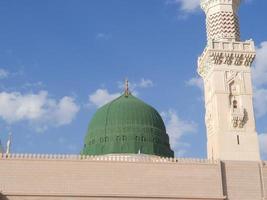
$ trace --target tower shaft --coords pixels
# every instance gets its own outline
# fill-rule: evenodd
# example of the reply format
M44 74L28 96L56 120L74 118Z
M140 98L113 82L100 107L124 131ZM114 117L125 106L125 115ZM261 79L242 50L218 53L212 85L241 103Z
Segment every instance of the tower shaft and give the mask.
M239 21L237 13L239 4L240 4L240 0L202 0L201 5L202 9L205 11L206 15L206 20L207 36L208 40L222 40L224 39L240 41L240 34Z
M204 81L205 93L205 106L206 110L205 119L207 131L207 150L209 159L234 160L260 160L257 134L255 128L255 124L252 94L251 65L255 57L255 49L254 42L251 40L240 42L239 23L237 12L240 0L201 0L201 8L206 12L207 38L207 45L203 53L198 60L198 72Z

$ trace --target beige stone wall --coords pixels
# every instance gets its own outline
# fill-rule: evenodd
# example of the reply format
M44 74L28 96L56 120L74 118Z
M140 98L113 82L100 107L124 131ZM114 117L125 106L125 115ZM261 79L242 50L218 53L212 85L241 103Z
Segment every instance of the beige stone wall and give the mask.
M263 185L264 191L264 195L266 200L267 200L267 161L264 166L262 171L263 175L263 181L264 187Z
M33 200L42 199L41 197L50 195L55 199L63 195L63 197L57 199L83 199L77 197L83 197L87 199L104 199L114 197L113 199L132 197L138 199L160 197L160 199L187 199L191 197L194 199L202 198L207 199L222 199L223 195L222 190L220 168L220 164L212 163L209 164L202 161L197 162L185 161L186 162L162 161L158 162L142 160L133 162L127 161L102 161L66 159L59 160L55 159L0 159L0 189L10 200L25 199ZM38 195L30 197L16 197L16 195Z
M213 162L206 160L172 159L125 157L117 157L113 158L103 157L84 158L77 156L64 158L60 158L51 156L45 157L18 156L6 158L0 156L0 191L6 196L6 200L105 200L115 200L119 199L124 200L137 199L141 200L150 199L209 200L264 200L264 194L267 194L267 166L257 162L232 161L222 162Z
M229 161L227 162L223 162L222 167L223 165L222 170L224 186L227 190L225 192L229 200L260 200L263 198L262 189L261 176L260 171L260 167L261 167L260 163L254 162L243 162L233 161Z

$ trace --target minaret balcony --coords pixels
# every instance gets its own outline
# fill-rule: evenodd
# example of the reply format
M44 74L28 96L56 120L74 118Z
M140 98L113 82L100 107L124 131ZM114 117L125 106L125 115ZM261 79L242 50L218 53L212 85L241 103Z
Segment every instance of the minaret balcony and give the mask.
M252 40L248 40L244 42L232 41L218 41L212 40L208 42L207 46L202 54L198 59L198 72L201 76L205 76L205 73L206 75L208 69L210 69L212 65L220 65L243 66L251 66L256 54L254 42Z

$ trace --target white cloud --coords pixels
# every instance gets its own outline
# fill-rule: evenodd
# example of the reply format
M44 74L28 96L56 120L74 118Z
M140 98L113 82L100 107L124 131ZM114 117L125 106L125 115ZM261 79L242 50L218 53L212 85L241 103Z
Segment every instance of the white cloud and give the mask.
M252 69L253 79L254 86L257 87L262 86L267 84L267 58L267 41L265 41L260 44L261 45L257 48L256 52L257 54L256 59L254 65Z
M200 0L166 0L167 4L177 4L179 5L181 10L187 13L192 13L196 11L200 8ZM246 3L248 3L252 1L253 0L245 0Z
M192 78L185 83L190 86L194 86L198 88L203 91L204 90L204 86L203 79L200 77L194 77Z
M32 82L34 83L28 82L21 86L21 87L25 89L28 88L32 88L30 89L35 88L41 88L45 87L45 84L43 82L39 81L37 82Z
M194 77L192 78L187 81L186 80L186 85L198 88L201 92L201 94L197 99L200 101L205 101L204 96L204 83L202 78L200 77Z
M260 134L259 137L259 141L260 145L261 153L263 157L267 157L267 133L265 134Z
M200 2L200 0L176 0L176 2L181 4L181 9L187 12L192 12L199 8Z
M136 84L141 88L147 88L155 86L153 85L155 84L151 81L153 80L147 79L142 78L139 84Z
M161 113L162 116L165 122L167 132L170 138L170 143L172 148L175 152L176 156L183 156L184 153L186 153L186 148L188 148L189 144L182 142L182 137L187 134L194 133L197 131L197 127L196 123L192 122L188 122L181 119L179 117L175 111L173 110L169 110L169 111Z
M93 93L89 95L89 102L88 106L93 105L99 108L100 107L115 99L120 96L124 90L125 84L124 82L118 82L118 90L119 88L122 92L121 93L119 92L111 93L106 89L98 89ZM152 80L143 78L138 82L129 82L129 87L130 91L134 96L138 96L138 92L137 89L144 89L149 88L154 86L154 84Z
M92 104L98 107L100 107L113 100L121 95L120 93L108 93L110 92L106 89L99 89L97 90L93 93L94 94L89 95L89 100L90 104Z
M72 97L64 97L58 101L54 99L50 98L47 91L41 91L35 94L31 93L27 94L22 94L19 92L14 92L10 93L6 92L0 92L0 118L1 118L8 123L11 124L22 121L27 121L36 128L36 130L42 131L46 129L50 126L60 126L68 124L72 122L78 112L80 108Z
M99 33L96 35L96 39L103 40L108 40L112 38L111 34L105 33Z
M8 77L9 76L9 72L7 70L0 68L0 79L4 79Z
M200 5L200 0L168 0L167 3L170 4L178 4L180 7L182 11L189 13L195 12L199 7Z
M131 92L137 94L138 94L137 90L140 89L144 89L154 87L154 84L152 80L143 78L141 80L137 82L133 82L129 81L129 87ZM118 82L118 88L123 90L125 86L125 83L123 82Z
M255 112L257 117L263 117L267 112L267 89L261 88L257 89L254 89L254 104Z
M78 112L80 108L79 107L75 102L75 100L71 97L65 96L56 104L54 106L55 111L49 112L51 113L53 118L57 125L58 126L64 125L66 124L70 124L73 120Z
M267 59L267 41L263 41L260 45L256 50L257 55L254 64L252 68L252 73L254 89L254 102L255 112L257 116L258 117L262 117L266 115L267 113L267 90L265 86L267 85Z

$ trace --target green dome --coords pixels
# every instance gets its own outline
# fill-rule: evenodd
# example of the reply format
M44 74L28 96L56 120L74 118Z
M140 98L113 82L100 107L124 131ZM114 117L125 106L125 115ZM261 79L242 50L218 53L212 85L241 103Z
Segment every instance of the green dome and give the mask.
M123 154L134 154L138 153L162 156L165 157L173 157L174 153L170 148L169 140L163 120L157 111L152 107L130 94L125 96L125 94L100 108L93 117L89 126L85 141L84 148L82 153L85 155Z

